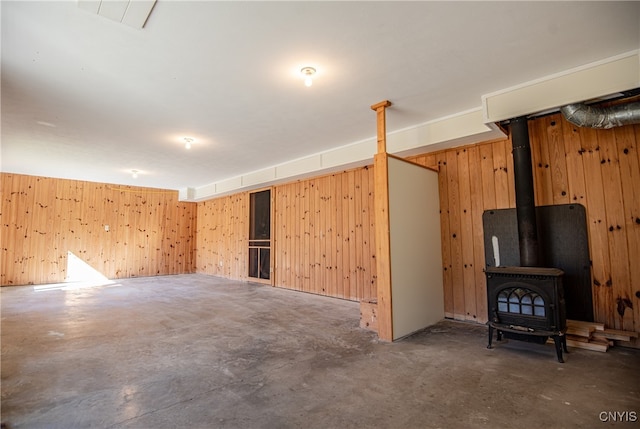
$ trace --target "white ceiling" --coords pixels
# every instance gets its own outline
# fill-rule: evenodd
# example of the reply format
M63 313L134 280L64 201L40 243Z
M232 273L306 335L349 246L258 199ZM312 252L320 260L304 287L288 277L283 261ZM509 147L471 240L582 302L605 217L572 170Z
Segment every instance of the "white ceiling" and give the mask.
M171 189L198 187L376 136L375 117L369 106L387 98L395 104L387 112L387 129L391 132L480 107L482 95L640 48L640 2L263 2L157 1L143 29L136 29L81 9L75 1L1 1L2 62L2 171L7 172ZM319 69L313 87L306 88L297 72L308 64ZM196 139L191 150L185 150L181 140L185 135ZM137 180L130 176L133 169L141 171Z

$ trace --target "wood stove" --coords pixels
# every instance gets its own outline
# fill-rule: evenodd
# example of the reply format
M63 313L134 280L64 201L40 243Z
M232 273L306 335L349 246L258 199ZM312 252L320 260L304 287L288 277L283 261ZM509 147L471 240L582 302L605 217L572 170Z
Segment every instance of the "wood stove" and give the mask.
M566 329L566 314L562 281L563 271L556 268L539 267L540 255L537 228L531 153L528 130L528 119L524 116L510 121L514 166L514 173L520 266L516 267L488 267L485 271L487 279L488 314L489 339L487 348L492 348L493 332L497 329L498 341L504 337L544 344L550 336L554 339L558 361L563 362L562 351L567 352L565 335Z
M566 320L564 296L562 281L563 272L555 268L521 267L492 267L486 269L489 318L488 324L489 330L488 348L492 348L493 333L497 330L497 337L500 341L502 337L544 344L549 337L553 338L555 345L558 361L563 362L562 350L567 351L565 334L566 330Z

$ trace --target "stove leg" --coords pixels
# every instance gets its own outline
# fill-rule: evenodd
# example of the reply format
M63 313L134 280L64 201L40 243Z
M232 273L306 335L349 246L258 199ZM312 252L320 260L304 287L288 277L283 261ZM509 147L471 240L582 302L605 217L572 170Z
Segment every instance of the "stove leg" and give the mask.
M566 347L566 341L562 341L564 340L564 335L562 338L558 335L554 335L553 337L558 361L560 363L564 363L563 356L562 357L563 342L565 345L565 349Z
M569 352L567 348L566 336L564 335L561 336L563 349L565 353L569 353Z
M492 349L492 344L493 334L494 328L491 326L489 326L488 337L488 345L487 347L488 349Z

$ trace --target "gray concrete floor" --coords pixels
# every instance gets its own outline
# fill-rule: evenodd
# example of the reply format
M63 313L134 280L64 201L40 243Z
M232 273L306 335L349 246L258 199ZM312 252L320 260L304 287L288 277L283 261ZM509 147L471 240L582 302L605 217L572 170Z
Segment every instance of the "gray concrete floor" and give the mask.
M12 428L454 428L570 428L637 427L638 422L600 422L600 412L627 412L627 420L640 415L640 351L617 347L604 354L571 348L564 364L557 363L553 346L512 341L499 344L492 350L486 349L486 327L447 320L394 344L379 342L375 334L359 328L359 307L357 303L201 275L176 276L122 280L113 285L73 290L35 290L32 286L2 288L1 420Z

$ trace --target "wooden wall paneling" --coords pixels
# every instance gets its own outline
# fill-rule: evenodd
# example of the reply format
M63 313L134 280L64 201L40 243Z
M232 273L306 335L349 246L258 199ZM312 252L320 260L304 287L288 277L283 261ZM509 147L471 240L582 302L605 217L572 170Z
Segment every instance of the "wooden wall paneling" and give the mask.
M230 206L233 197L224 197L211 202L208 206L209 219L208 246L204 257L208 274L219 275L223 273L231 278L236 278L239 261L233 265L231 262L235 256L234 249L230 248L231 240L230 238L233 234L233 214ZM222 261L222 267L219 265Z
M437 171L438 171L438 164L437 157L435 153L430 153L432 154L426 154L423 166L424 165Z
M234 279L239 279L243 273L243 266L242 261L245 259L240 257L236 243L240 238L235 235L240 232L238 223L240 219L238 216L248 216L248 213L243 215L239 212L241 207L240 200L240 194L236 194L227 197L221 200L217 211L216 226L220 229L222 233L217 239L216 253L212 261L214 265L213 271L224 273ZM221 271L219 262L223 263Z
M338 283L340 280L338 273L338 267L340 263L341 254L338 245L340 238L340 233L338 225L339 221L339 205L341 200L340 183L335 174L331 174L329 183L331 191L330 209L329 209L331 234L330 255L331 258L329 262L330 266L330 278L327 287L328 296L337 296L338 292Z
M351 293L351 257L350 240L351 234L349 206L352 193L352 189L350 186L350 182L349 178L350 172L345 172L342 176L342 184L343 198L341 206L342 210L342 260L343 270L342 293L342 297L346 299L350 299Z
M363 265L364 265L363 246L364 239L363 234L363 209L362 205L363 197L363 189L362 185L363 181L363 170L358 168L355 172L356 181L355 186L354 210L355 230L355 242L354 244L356 256L355 272L357 288L356 297L361 297L365 296Z
M35 194L35 203L32 208L33 212L33 221L30 232L32 237L29 255L34 256L35 262L32 266L32 272L35 278L42 279L47 277L47 271L45 266L48 255L48 244L50 235L47 229L48 223L47 219L50 213L48 199L48 195L51 195L50 185L51 181L43 178L37 178L37 183L34 190Z
M535 193L535 201L537 206L553 204L553 191L551 169L549 157L548 125L548 118L544 117L534 121L529 121L529 130L534 179Z
M108 278L115 278L118 265L117 261L119 249L117 242L117 236L118 232L117 221L118 212L117 211L116 192L111 188L109 192L104 194L100 202L100 212L104 214L101 218L101 227L104 232L103 237L105 241L105 247L102 254L104 273ZM162 251L161 247L163 243L157 238L154 250L158 261L155 265L156 269L154 273L158 275L164 272L160 264ZM105 225L108 225L110 231L104 231ZM160 224L154 227L160 230Z
M376 292L372 281L373 267L375 260L372 256L375 252L374 248L371 244L376 239L372 239L372 228L376 228L374 222L371 222L372 212L371 208L373 207L371 197L374 191L372 184L372 170L365 166L361 171L362 177L361 185L362 195L361 207L362 209L361 219L363 240L362 245L362 259L363 287L364 291L360 298L364 299L375 296Z
M374 196L372 191L373 173L371 168L352 170L276 186L274 190L276 210L274 214L276 247L274 253L277 262L274 285L291 289L355 300L370 298L375 292L375 257L372 250L374 232L371 211Z
M248 245L249 223L249 192L244 192L238 196L236 202L237 206L234 224L237 225L235 232L233 243L236 249L237 260L242 261L237 265L239 270L237 274L238 279L246 280L248 277Z
M324 208L322 191L324 183L324 177L321 177L316 180L313 194L314 206L314 234L315 254L312 262L314 274L314 278L310 285L312 293L323 294L322 290L324 287L325 276L324 267L324 248L326 237L324 226Z
M303 193L301 196L304 202L304 213L303 217L304 221L303 240L301 245L304 257L303 262L304 266L303 285L302 290L310 293L312 278L315 282L315 261L316 250L318 245L316 225L315 222L316 218L315 201L315 184L312 180L306 182L306 186L303 189Z
M5 284L8 277L7 267L12 266L11 261L13 254L13 249L9 249L10 243L15 243L15 228L10 223L11 216L12 184L11 178L7 177L2 183L0 187L0 284Z
M636 330L640 328L640 296L635 295L640 292L640 265L634 261L640 261L640 186L640 163L638 153L638 142L634 129L640 130L640 126L626 127L615 130L617 152L619 160L624 209L624 228L627 238L629 277L629 282L621 303L621 310L624 306L624 311L633 314L633 325L631 330Z
M474 274L475 287L473 293L475 292L476 312L473 316L473 320L483 323L487 322L486 281L484 273L485 258L484 255L484 236L483 231L482 216L484 209L480 148L476 146L468 148L469 158L470 196L471 205L470 210L470 221L472 225L473 237L473 256L472 267Z
M336 251L335 225L336 223L335 198L335 178L333 174L326 177L323 187L324 218L325 222L324 228L326 232L325 245L325 262L324 267L325 282L323 288L323 294L330 296L335 296L334 286L336 281L335 276L335 262L334 262Z
M25 230L25 237L27 237L25 249L24 253L28 262L27 269L32 271L33 275L33 278L38 278L38 272L30 267L36 267L37 262L35 258L37 257L38 246L37 233L34 227L38 225L39 218L38 217L38 211L36 210L37 198L37 185L33 186L29 186L30 188L28 192L29 200L29 205L28 216L24 216L28 219L27 227Z
M55 179L48 179L42 178L38 187L37 196L37 207L34 208L39 211L39 218L38 225L35 229L39 235L40 246L39 253L37 253L38 267L40 274L35 277L49 283L50 279L59 279L58 272L50 270L55 267L55 263L51 264L58 259L55 250L56 239L55 234L56 228L55 224L57 220L55 210L56 206L55 201L56 183Z
M630 298L629 289L631 280L629 273L629 258L627 244L627 230L625 226L624 206L623 202L622 181L620 174L620 162L616 144L616 134L625 135L617 130L598 130L598 139L600 143L600 150L603 186L607 190L604 194L605 204L606 221L608 228L608 238L610 255L613 302L615 309L615 329L626 330L633 330L633 311L628 311L624 303Z
M582 150L580 135L576 127L565 121L559 121L562 131L562 137L564 144L564 148L567 170L567 183L569 202L576 203L587 206L586 196Z
M450 234L448 239L451 242L450 253L452 272L453 308L454 318L461 320L466 320L465 313L464 276L462 267L463 261L461 237L461 209L459 185L459 175L457 159L457 151L446 151L447 174L448 180L447 186L449 205L449 230Z
M318 277L316 289L318 294L327 295L327 287L330 278L327 263L327 244L331 245L331 235L327 230L327 218L331 215L329 210L330 192L328 175L318 179L317 195L318 193L318 214L316 218L318 221L318 241L319 251L316 259L318 268Z
M58 189L64 189L60 204L57 209L63 213L63 221L59 226L58 230L59 234L58 247L59 262L58 266L62 269L59 281L61 281L67 277L68 251L75 248L77 239L76 233L79 229L77 214L81 209L81 202L83 198L82 186L77 181L58 181ZM111 278L115 277L118 255L116 252L117 244L112 241L112 251L110 255L112 259L110 272L105 272L106 276ZM117 212L112 212L114 217L117 217Z
M210 258L207 258L211 251L212 245L211 247L209 239L213 229L212 220L212 216L210 207L213 203L208 201L199 203L198 202L197 209L198 227L196 233L196 244L197 248L196 253L196 272L208 273L210 269Z
M42 284L63 281L70 276L67 269L67 252L71 253L108 278L118 278L137 275L172 274L178 272L190 272L189 265L185 266L182 254L176 253L177 262L167 264L167 269L156 274L149 257L149 249L153 244L153 237L146 232L157 223L169 227L164 231L171 245L175 247L184 241L176 235L177 227L171 227L171 222L178 224L182 212L192 210L195 205L188 203L181 203L166 216L172 219L170 223L158 217L155 207L145 207L141 202L162 199L177 201L177 192L152 190L147 188L131 188L114 190L112 185L88 182L20 175L1 174L2 186L6 187L8 183L16 184L26 198L6 203L7 223L17 225L26 232L11 246L18 259L8 267L3 267L3 284ZM15 269L22 261L21 274L17 278ZM106 232L103 225L109 225L110 231ZM135 215L128 215L127 210L133 210Z
M68 229L68 214L65 202L63 201L66 188L66 181L55 181L51 201L53 207L52 210L54 219L51 231L53 239L51 246L51 257L49 260L49 278L62 278L66 277L66 256L62 258L61 244L61 240L64 235L62 232Z
M311 180L308 194L310 223L309 247L310 249L308 263L310 270L309 278L305 279L306 283L305 291L313 293L317 293L317 289L321 280L320 270L319 269L321 256L320 251L321 246L319 204L319 199L317 181Z
M357 254L356 225L358 220L356 215L355 200L357 198L356 191L355 171L351 170L348 174L348 188L349 194L348 205L349 221L348 225L349 233L348 241L349 249L349 292L347 297L352 300L357 299L358 295L357 259Z
M293 233L292 252L291 251L292 262L292 272L293 276L291 285L293 289L299 290L303 290L305 274L309 271L305 271L306 267L303 253L309 249L303 249L304 240L306 228L308 228L308 217L305 210L303 192L307 185L303 182L299 182L295 184L293 191L292 218L291 220Z
M49 279L59 278L60 276L58 264L58 257L57 244L58 238L57 233L59 228L57 226L60 219L56 211L57 181L52 179L49 183L48 190L49 194L47 199L48 209L48 216L46 228L47 243L46 244L46 255L43 264L46 269L45 277Z
M20 282L16 284L33 284L39 281L37 277L30 275L31 266L33 265L35 260L34 247L35 242L33 230L34 220L34 208L36 193L33 182L33 178L23 177L21 181L21 188L25 193L25 199L23 200L26 210L23 211L23 218L24 230L23 228L24 239L21 246L22 250L20 258L21 260ZM18 222L17 218L15 221Z
M510 182L508 174L506 152L506 147L511 144L510 140L500 140L492 143L493 168L496 200L496 209L509 208L510 206L510 199L509 195L510 191Z
M116 197L118 202L119 222L117 233L119 240L120 256L120 262L116 276L121 277L131 277L130 268L127 264L127 262L132 255L130 249L132 244L129 229L131 226L131 217L130 202L125 191L119 191ZM167 249L163 245L163 260L167 259Z
M289 256L290 260L291 272L289 276L289 287L293 288L300 284L298 276L301 267L298 266L300 259L298 258L300 249L298 248L300 242L298 229L300 224L297 211L299 206L299 196L298 194L301 183L293 183L289 190L289 197L290 213L288 214L289 224L290 246Z
M299 256L300 235L299 227L301 225L298 218L299 198L299 189L301 185L299 182L293 184L290 189L290 201L289 230L291 245L289 254L291 269L289 285L290 288L294 288L298 285L301 285L301 278L299 278L300 268L304 269L298 265L300 262Z
M332 187L331 174L324 177L323 183L321 188L322 194L321 200L322 204L321 223L322 230L324 231L323 250L322 256L323 260L322 271L323 275L322 292L323 295L330 295L330 290L333 283L332 275L333 273L333 258L335 251L335 246L332 251L332 241L335 242L334 238L333 227L335 224L334 210L332 209L334 188Z
M449 225L449 217L450 211L448 193L448 173L446 152L442 151L436 155L439 171L438 179L439 183L440 205L441 239L442 248L443 270L445 317L454 318L453 277L453 267L451 255L451 233Z
M369 234L370 240L370 271L371 293L372 298L377 296L377 287L378 283L377 278L377 258L376 254L377 250L375 240L376 229L375 212L375 173L373 168L369 168L369 202L368 206L370 215L369 220L370 230ZM368 299L370 297L363 297Z
M605 191L602 178L601 167L600 150L596 130L581 127L580 131L582 146L582 155L585 172L587 211L592 269L594 316L596 322L604 323L611 328L615 324L614 313L610 311L612 307L611 271L608 241L607 220L606 216L604 195Z
M292 288L294 283L293 250L293 240L294 232L293 228L294 224L293 215L293 201L295 189L295 185L287 185L283 194L285 203L277 206L278 210L284 210L283 216L285 220L285 225L283 225L283 230L284 250L283 247L283 243L281 242L278 248L285 251L281 255L279 262L279 266L284 265L285 272L284 273L282 285L288 288Z
M551 183L552 189L552 204L567 204L571 202L568 190L568 178L566 153L564 148L562 123L557 116L546 117L545 125L546 124Z
M346 205L344 183L346 176L346 172L336 176L336 264L336 282L333 296L345 299L344 286L347 282L348 271L345 262L349 260L345 243L346 236L345 231L344 208Z
M245 258L244 255L240 255L237 242L241 240L241 233L238 222L244 217L249 215L248 211L246 214L239 213L242 207L240 194L235 194L224 198L220 203L217 213L216 225L220 228L222 234L217 240L216 256L213 258L214 268L214 272L222 272L234 279L240 279L244 273L244 266L242 262ZM218 264L221 260L223 264L223 268L221 271ZM242 253L248 253L247 249ZM227 262L228 258L232 260Z
M273 266L274 270L273 274L274 286L281 287L285 282L285 275L286 269L284 265L286 259L281 256L286 254L284 247L287 241L283 239L285 224L284 215L286 211L283 207L283 194L285 187L280 187L273 190L274 196L273 201L274 219L274 225L272 243L273 241L274 264Z
M106 213L102 211L103 200L107 198L111 191L107 185L103 185L97 184L93 191L88 196L88 211L85 220L88 224L87 231L91 237L90 238L91 247L86 258L87 263L108 277L108 264L105 257L106 246L110 244L108 241L108 234L104 229ZM141 267L147 266L148 261L141 261L137 258L133 264L137 263Z
M470 164L469 161L469 153L466 148L462 148L456 152L458 177L459 203L459 212L460 224L459 235L457 239L460 243L461 251L461 266L464 296L464 318L467 320L475 320L477 311L476 300L475 296L476 286L475 272L473 268L474 256L474 241L472 215Z
M164 195L158 192L149 195L145 205L143 205L144 217L149 216L150 222L143 222L142 229L143 239L146 240L146 245L145 254L147 269L147 275L157 275L161 270L161 264L162 260L158 250L162 245L157 241L161 240L159 231L162 231L162 226L164 218L170 218L168 206L168 202L163 200ZM190 256L192 252L187 252L183 249L182 240L188 239L180 234L181 244L178 256L178 270L180 271L191 263ZM177 216L173 220L180 232L189 226L190 219L186 218L183 210L177 207ZM108 233L102 236L107 237Z
M633 202L630 209L627 212L628 219L631 223L630 230L633 231L628 234L632 283L631 298L633 304L634 312L635 331L640 333L640 272L640 265L634 262L640 260L640 200L637 195L640 172L640 125L634 125L634 134L633 147L628 149L629 158L625 158L624 168L628 168L634 172L627 175L632 178L630 183L627 181L624 189L627 190L631 182L634 191ZM628 198L629 192L625 190L625 197ZM635 158L632 157L635 153Z
M19 185L19 176L6 174L2 176L2 186L0 186L0 195L2 195L2 203L0 215L2 220L1 225L2 229L1 242L2 257L0 261L0 276L1 284L19 284L14 282L19 281L21 263L19 259L22 252L18 250L18 244L22 241L20 238L25 232L21 230L24 226L24 223L17 223L19 216L18 207L23 206L24 192Z
M168 219L174 226L177 234L177 256L174 270L178 272L184 272L183 270L189 266L190 260L190 252L187 252L184 246L189 237L184 237L184 232L189 230L190 218L185 216L185 206L179 204L171 198L171 201L161 201L166 196L159 192L155 192L148 195L142 206L142 223L140 226L142 238L145 242L144 254L146 263L146 275L156 275L159 267L160 261L157 256L157 243L158 237L157 230L163 228L159 227L165 223L164 219ZM172 219L169 213L169 204L175 206L176 216ZM148 223L146 220L147 216L149 219Z
M295 250L293 246L295 233L294 206L295 208L295 184L286 186L286 204L285 208L286 212L284 216L286 220L285 237L286 242L285 246L286 252L281 259L281 263L286 263L286 270L285 277L287 282L285 287L292 288L295 282L295 265L294 252Z
M480 169L482 188L483 211L497 208L496 197L496 190L493 157L493 144L479 144L480 160Z
M140 262L134 268L133 276L145 276L145 242L142 236L142 227L143 229L142 217L143 201L142 196L136 193L130 193L131 200L132 219L131 233L133 238L133 246L130 248L134 251L134 256L132 260ZM170 270L175 269L174 262L177 256L175 250L175 244L172 239L173 237L172 231L169 230L167 236L169 257L167 260L168 267Z
M307 293L310 289L311 279L314 274L313 259L315 252L315 244L314 240L315 228L314 222L315 216L315 211L313 197L313 193L315 186L311 181L306 181L301 189L301 193L300 197L303 210L302 215L303 223L301 233L301 250L303 267L301 289Z
M225 232L221 237L219 254L218 258L223 260L223 266L230 265L223 270L234 279L246 279L248 276L246 261L248 260L248 248L242 248L243 238L248 236L249 230L244 231L242 227L242 221L249 216L249 212L242 210L245 208L242 203L244 192L239 194L231 195L224 199L221 207L218 213L219 218L218 223ZM227 259L231 256L232 260L227 265Z
M11 284L19 284L22 262L20 259L23 252L18 249L18 245L24 241L20 237L24 235L24 223L16 222L19 217L18 207L24 206L25 193L20 186L20 176L7 174L2 176L2 186L0 186L0 193L2 200L0 215L2 221L1 226L2 239L1 244L2 255L0 259L0 279L2 285Z

